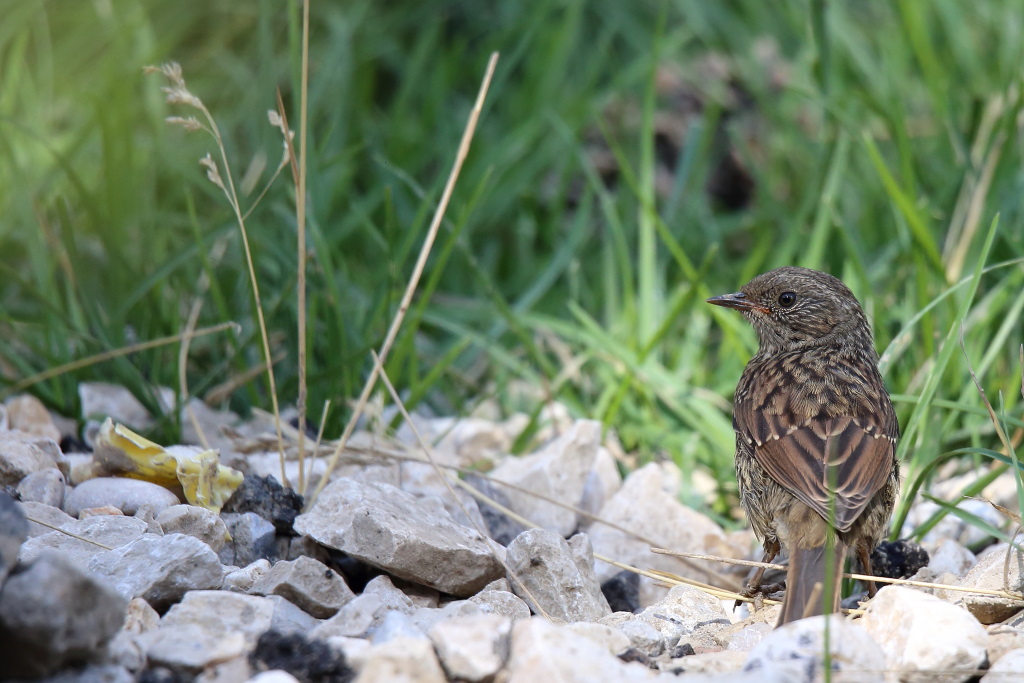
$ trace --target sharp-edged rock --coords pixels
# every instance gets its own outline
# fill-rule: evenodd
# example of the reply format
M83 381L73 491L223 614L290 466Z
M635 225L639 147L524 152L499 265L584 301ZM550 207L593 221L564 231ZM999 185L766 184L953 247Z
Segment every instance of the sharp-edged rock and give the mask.
M328 486L321 494L312 510L296 519L295 527L298 532L312 537L319 542L409 581L426 585L457 596L473 595L490 581L501 576L504 570L485 540L474 531L455 522L437 498L417 499L410 494L388 484L364 483L342 478Z

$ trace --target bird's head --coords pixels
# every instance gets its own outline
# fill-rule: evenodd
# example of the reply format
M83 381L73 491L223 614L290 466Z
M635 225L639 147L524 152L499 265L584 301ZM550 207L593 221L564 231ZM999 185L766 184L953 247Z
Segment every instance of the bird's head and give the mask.
M866 345L873 350L870 327L858 301L846 285L832 275L811 269L796 267L782 267L757 276L735 293L709 298L708 303L738 310L751 322L758 336L762 353L774 353L815 346Z

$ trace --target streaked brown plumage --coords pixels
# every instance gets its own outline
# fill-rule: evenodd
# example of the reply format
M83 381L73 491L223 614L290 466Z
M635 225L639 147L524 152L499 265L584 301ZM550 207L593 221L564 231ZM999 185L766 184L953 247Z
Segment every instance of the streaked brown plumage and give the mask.
M869 554L886 530L899 488L899 466L894 454L899 431L896 415L882 381L869 324L852 292L834 276L804 268L784 267L759 275L735 293L712 298L707 302L739 310L752 324L759 338L759 350L744 369L734 398L735 462L741 500L757 536L763 541L767 563L784 548L791 554L786 591L778 626L806 616L838 611L843 563L848 550L855 550L865 572L871 574ZM760 571L747 587L754 594L762 577ZM826 567L831 566L831 579L826 579Z

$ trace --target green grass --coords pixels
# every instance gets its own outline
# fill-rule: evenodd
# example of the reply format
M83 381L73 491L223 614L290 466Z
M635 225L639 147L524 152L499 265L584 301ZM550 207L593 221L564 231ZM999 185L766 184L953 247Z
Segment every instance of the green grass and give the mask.
M733 499L731 393L756 340L740 319L703 303L773 266L796 264L827 270L847 281L868 310L906 437L899 448L909 474L925 478L945 452L970 448L980 469L1000 445L956 342L963 322L966 353L1015 437L1022 414L1017 348L1023 338L1024 180L1019 134L1024 25L1016 3L909 2L587 2L353 2L314 4L311 42L308 284L310 413L316 418L325 399L340 407L359 393L410 273L491 50L502 56L475 140L413 306L387 364L388 375L413 401L441 413L466 413L485 397L536 416L545 396L616 429L629 450L708 470L722 485L716 512L727 514ZM180 332L203 272L211 279L199 325L238 320L243 331L196 339L189 359L190 389L197 395L263 361L245 263L231 211L196 163L213 143L163 123L164 116L189 114L165 105L157 79L142 77L142 66L174 59L222 127L236 180L260 157L273 169L280 154L280 137L265 121L279 87L297 128L300 20L298 3L211 1L182 6L112 0L107 3L8 2L0 28L0 368L5 384L76 358ZM294 190L283 176L247 220L272 343L282 403L294 402L297 390ZM97 378L126 384L155 411L153 384L177 385L177 349L173 346L99 364L31 387L60 413L78 415L76 383ZM705 191L728 143L756 186L749 208L725 211ZM656 134L686 98L704 103L670 129L681 141L668 155ZM235 409L270 405L265 381L256 379L230 396ZM156 436L173 439L177 418L170 415ZM337 434L347 415L335 409L327 433ZM682 92L662 85L671 71L685 84ZM221 238L229 242L218 263L208 253ZM612 185L595 149L617 167Z

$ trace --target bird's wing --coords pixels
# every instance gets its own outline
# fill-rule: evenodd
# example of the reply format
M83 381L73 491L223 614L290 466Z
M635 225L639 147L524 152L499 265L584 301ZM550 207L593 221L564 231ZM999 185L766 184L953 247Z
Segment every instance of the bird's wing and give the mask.
M807 417L748 401L738 402L734 415L736 429L752 448L756 461L772 478L841 531L848 531L867 504L885 483L892 469L895 444L898 437L898 423L887 397L875 412L860 417L820 415ZM787 406L788 402L776 389L774 405Z

